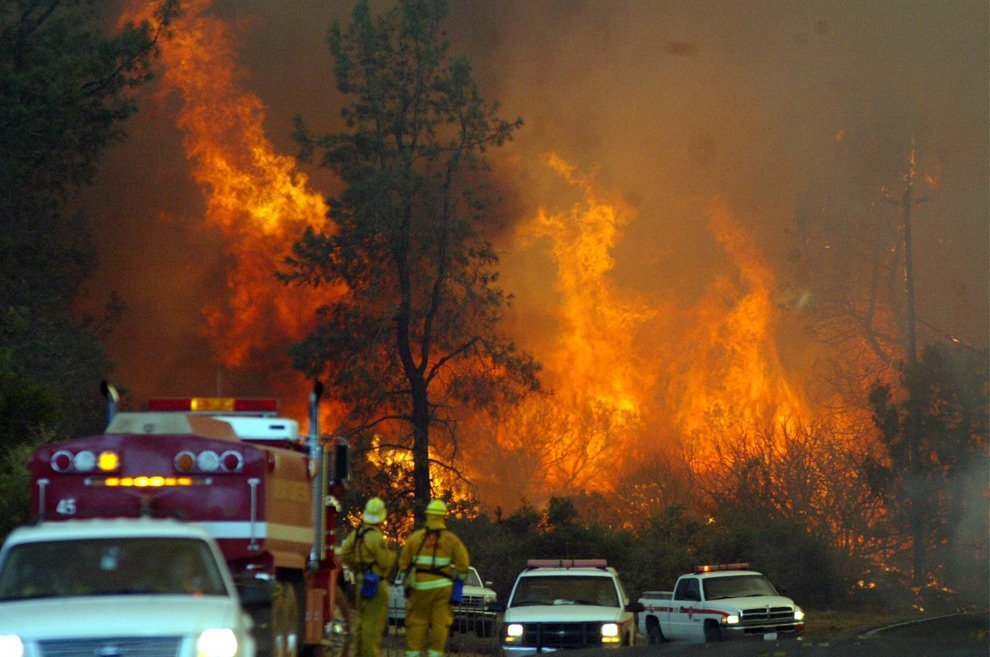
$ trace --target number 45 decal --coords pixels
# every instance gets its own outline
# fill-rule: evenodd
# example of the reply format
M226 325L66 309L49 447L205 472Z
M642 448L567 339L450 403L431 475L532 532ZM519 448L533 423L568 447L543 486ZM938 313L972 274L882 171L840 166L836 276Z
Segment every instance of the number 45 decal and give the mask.
M56 508L56 512L60 515L75 515L77 511L76 501L75 498L63 498L58 501Z

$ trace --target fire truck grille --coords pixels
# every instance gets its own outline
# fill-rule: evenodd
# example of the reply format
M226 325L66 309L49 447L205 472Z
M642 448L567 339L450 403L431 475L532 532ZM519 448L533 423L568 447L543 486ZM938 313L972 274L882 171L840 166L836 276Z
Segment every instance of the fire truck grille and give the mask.
M601 646L601 622L589 622L585 623L525 623L521 646L559 649L575 649Z
M745 624L762 623L774 623L793 622L794 618L794 610L790 607L759 607L759 608L742 609L741 623Z
M118 637L117 638L50 640L39 642L41 657L177 657L181 641L180 637Z

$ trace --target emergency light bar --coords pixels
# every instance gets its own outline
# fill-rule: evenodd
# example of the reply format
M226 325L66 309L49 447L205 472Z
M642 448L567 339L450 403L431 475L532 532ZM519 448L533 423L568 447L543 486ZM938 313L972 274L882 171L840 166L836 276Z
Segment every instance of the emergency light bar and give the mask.
M746 570L750 568L750 564L746 563L735 563L731 564L698 565L694 567L694 573L701 573L731 570Z
M94 487L147 488L183 487L194 486L208 486L213 484L211 478L176 477L156 476L117 477L95 478L88 478L83 482L88 486Z
M604 559L529 559L527 562L527 568L549 567L547 568L577 568L581 567L592 568L603 568L607 567L607 561Z
M276 399L259 398L255 399L196 397L191 398L172 398L152 399L148 401L147 407L149 411L176 412L227 413L278 413L278 403Z

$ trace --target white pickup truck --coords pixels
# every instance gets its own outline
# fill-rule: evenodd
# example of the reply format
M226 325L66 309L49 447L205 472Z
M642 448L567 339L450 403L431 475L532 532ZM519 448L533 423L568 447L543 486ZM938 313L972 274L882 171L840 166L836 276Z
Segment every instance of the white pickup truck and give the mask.
M682 575L677 581L674 591L646 591L640 599L643 609L638 618L639 629L653 644L668 640L710 642L739 637L756 637L771 639L799 634L804 628L804 612L791 599L781 596L762 574L748 569L748 564L698 565L692 573Z
M600 648L621 648L635 645L637 633L635 613L643 608L629 599L616 571L602 559L536 559L527 561L527 567L517 577L504 612L501 646L503 657L521 656L567 649Z
M0 550L0 655L7 657L39 657L57 649L59 654L110 656L167 654L176 657L255 657L255 642L251 635L251 619L243 610L229 570L213 538L201 528L170 520L136 519L76 520L45 523L13 530Z

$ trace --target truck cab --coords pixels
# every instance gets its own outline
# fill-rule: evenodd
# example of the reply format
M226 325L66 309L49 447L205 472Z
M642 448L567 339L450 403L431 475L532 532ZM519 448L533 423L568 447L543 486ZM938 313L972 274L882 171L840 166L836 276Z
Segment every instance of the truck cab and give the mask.
M639 620L640 630L654 643L664 640L678 640L711 642L740 637L756 637L766 639L776 639L781 636L795 636L804 629L804 611L789 598L780 595L764 575L756 571L749 570L747 564L698 565L693 572L680 576L672 592L647 591L640 600L644 608Z
M566 649L597 648L615 648L635 645L636 636L636 611L643 608L637 603L631 603L617 572L603 559L532 559L517 578L505 608L501 640L503 655L522 655Z
M251 618L243 611L232 577L216 542L201 528L172 520L133 519L75 520L18 528L9 535L0 553L0 653L7 657L33 657L55 647L63 654L117 655L124 654L169 654L178 657L255 657Z

